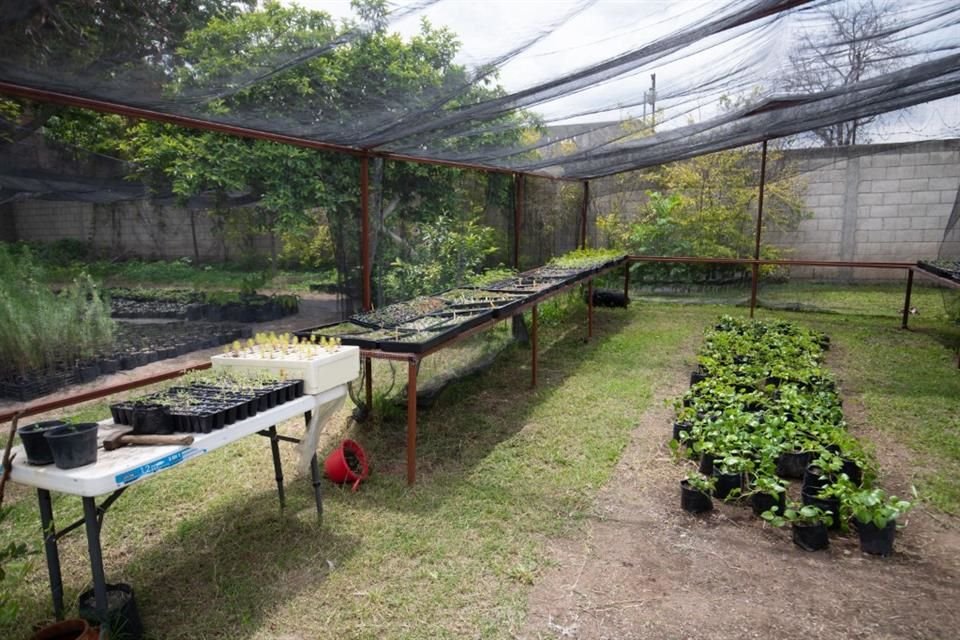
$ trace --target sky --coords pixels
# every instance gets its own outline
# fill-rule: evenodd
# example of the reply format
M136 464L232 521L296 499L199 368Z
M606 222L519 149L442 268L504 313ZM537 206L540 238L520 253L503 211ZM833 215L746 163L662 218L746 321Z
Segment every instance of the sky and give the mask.
M514 56L500 65L499 83L513 92L658 40L683 26L702 24L717 16L726 2L708 0L439 0L392 23L391 29L409 37L419 31L421 18L426 16L434 26L447 26L457 34L462 44L457 61L474 69L514 49ZM710 39L603 84L532 107L550 124L607 121L642 115L652 73L656 73L658 118L662 127L679 126L716 115L721 94L748 95L753 91L774 88L789 68L789 56L803 30L818 24L817 16L807 15L778 21L760 28L738 28L735 36ZM960 95L887 115L874 134L874 142L898 142L927 138L960 137ZM302 6L326 11L336 18L352 18L349 0L298 0ZM946 27L920 37L916 42L960 44L960 26L944 22ZM897 4L897 20L907 21L914 12L941 6L937 0L913 0L908 4ZM400 0L390 6L407 7L411 1Z

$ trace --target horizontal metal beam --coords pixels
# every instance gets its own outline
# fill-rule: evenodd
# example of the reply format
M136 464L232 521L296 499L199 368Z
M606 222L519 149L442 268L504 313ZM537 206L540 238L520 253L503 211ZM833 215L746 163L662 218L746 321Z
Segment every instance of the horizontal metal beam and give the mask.
M182 376L187 372L211 368L211 362L204 363L140 378L119 384L102 387L95 390L72 395L63 398L29 404L24 407L0 413L0 423L12 420L14 416L26 417L100 398L125 391L154 384Z
M812 260L779 260L740 258L720 258L681 256L645 256L631 255L626 259L630 262L690 263L761 265L796 266L817 266L847 268L910 269L916 266L916 263L900 262L834 261Z

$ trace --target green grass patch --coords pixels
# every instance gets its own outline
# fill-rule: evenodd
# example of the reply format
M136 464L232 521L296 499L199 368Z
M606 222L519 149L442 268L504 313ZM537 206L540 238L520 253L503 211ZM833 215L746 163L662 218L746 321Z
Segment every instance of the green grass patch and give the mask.
M638 303L628 310L597 310L594 341L587 343L583 303L570 298L568 315L544 309L538 387L530 390L529 349L509 346L489 369L451 386L430 410L419 413L417 486L408 489L404 475L405 418L402 412L380 415L360 426L348 422L349 405L329 430L361 441L372 461L373 474L357 493L326 485L325 519L317 523L308 480L295 474L292 452L284 449L288 506L279 511L267 440L251 437L129 489L106 516L104 535L108 578L134 584L145 623L153 637L182 639L312 637L319 633L348 638L509 638L523 626L528 591L547 567L546 539L580 532L599 488L608 481L641 414L651 405L655 384L675 373L683 351L692 352L704 330L722 313L747 314L743 308ZM830 364L844 391L862 399L871 423L914 452L921 495L942 508L955 511L960 499L950 481L960 469L957 425L960 378L949 345L960 337L955 327L920 316L906 333L890 318L761 311L759 317L782 317L822 329L834 339ZM43 559L36 555L26 582L15 589L22 613L0 636L27 637L31 625L51 616ZM13 507L11 520L0 527L0 546L17 537L40 547L35 493L15 486L8 495ZM75 533L63 541L62 554L68 608L90 581L83 537ZM79 515L79 499L59 496L54 507L62 525ZM426 378L456 363L454 353L426 360ZM378 364L374 379L384 397L390 374ZM396 388L406 380L406 366L397 367ZM302 428L297 421L282 428L293 434Z

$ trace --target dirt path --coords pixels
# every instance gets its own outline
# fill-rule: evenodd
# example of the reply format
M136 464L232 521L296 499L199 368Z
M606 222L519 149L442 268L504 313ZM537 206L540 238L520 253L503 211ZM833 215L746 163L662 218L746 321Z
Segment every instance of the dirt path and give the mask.
M593 519L582 538L550 541L550 555L556 566L540 578L530 597L527 626L518 637L526 639L568 638L604 640L709 638L715 640L754 638L862 639L953 638L960 633L960 520L918 508L911 513L908 527L899 534L894 557L881 559L861 555L856 539L832 537L829 551L813 553L801 551L790 542L789 531L762 526L746 507L716 503L714 512L705 517L690 516L680 510L678 482L687 470L674 462L666 445L674 413L661 400L683 392L689 372L679 367L666 377L635 431L610 483L599 493ZM897 491L908 479L899 474L905 453L887 440L878 449L885 485ZM851 408L847 416L855 432L866 429L862 411ZM682 356L693 361L693 346ZM856 398L845 398L845 406L856 405Z

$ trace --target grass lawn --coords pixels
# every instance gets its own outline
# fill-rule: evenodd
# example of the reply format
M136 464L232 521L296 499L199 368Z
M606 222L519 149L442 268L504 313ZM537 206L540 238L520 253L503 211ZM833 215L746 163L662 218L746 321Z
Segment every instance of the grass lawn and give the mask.
M546 540L575 533L583 527L598 489L608 480L640 415L650 406L654 385L720 313L747 314L743 308L637 302L628 310L597 310L594 341L584 344L585 311L581 303L568 303L570 314L544 309L538 389L529 390L529 350L510 346L489 370L453 385L419 421L418 484L412 489L404 485L404 416L391 410L363 425L353 425L345 411L329 429L361 441L373 462L373 474L357 494L326 485L326 515L318 525L308 481L295 475L293 454L285 452L288 507L279 511L267 440L250 438L129 489L107 515L104 536L108 578L133 584L144 621L153 638L271 638L328 636L342 638L509 638L523 625L529 589L546 568ZM834 370L845 394L862 402L870 423L893 441L904 445L915 460L917 488L934 509L960 513L960 488L954 480L960 468L960 376L951 347L960 341L959 327L921 313L904 333L894 317L764 311L758 317L783 317L815 326L832 336ZM1 637L25 637L31 625L51 615L43 558L39 554L13 596L22 608L19 618L0 629ZM12 519L0 526L0 546L19 538L39 547L39 522L34 494L14 485L8 493ZM89 580L84 539L73 533L62 545L67 604L72 607ZM79 499L60 496L54 505L61 524L79 515ZM102 405L86 411L88 418L104 411ZM378 368L378 385L390 379Z

